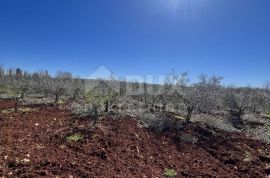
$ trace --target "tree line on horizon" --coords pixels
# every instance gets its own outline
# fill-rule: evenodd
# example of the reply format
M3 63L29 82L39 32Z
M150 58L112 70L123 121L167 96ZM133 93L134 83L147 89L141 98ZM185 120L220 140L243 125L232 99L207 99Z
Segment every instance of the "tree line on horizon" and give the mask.
M103 108L108 111L110 106L114 105L117 98L130 98L145 103L145 106L153 110L168 111L169 107L174 108L176 112L182 112L187 122L191 120L192 116L195 112L202 113L210 113L221 110L227 111L233 116L240 120L243 115L247 112L254 113L264 113L268 114L270 110L270 82L268 82L261 88L226 86L222 84L223 77L215 76L200 75L197 83L190 83L187 73L177 75L173 74L166 77L163 85L121 81L111 81L119 83L119 91L113 92L109 92L101 89L108 87L106 83L98 88L98 92L94 91L86 91L85 83L87 79L82 79L75 77L69 72L58 72L54 77L49 74L47 70L38 72L30 73L19 68L6 70L0 66L0 94L13 98L15 102L15 111L17 111L21 100L25 98L25 94L39 94L39 97L48 97L53 98L53 105L57 105L60 99L64 99L71 102L76 102L82 100ZM127 95L127 90L134 91ZM99 91L106 91L101 93ZM101 78L99 81L103 81Z

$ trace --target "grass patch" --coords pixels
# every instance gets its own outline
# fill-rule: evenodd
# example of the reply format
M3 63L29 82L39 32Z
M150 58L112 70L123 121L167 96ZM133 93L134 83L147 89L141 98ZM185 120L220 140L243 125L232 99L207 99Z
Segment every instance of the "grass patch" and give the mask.
M77 142L83 139L84 137L85 136L80 133L76 133L76 134L71 135L66 138L68 140L66 141L73 142Z
M4 114L9 114L14 112L14 109L5 109L7 110L2 110L1 113Z
M269 120L270 118L270 112L267 112L266 118L267 117Z
M177 176L177 172L173 169L169 169L167 167L164 171L164 175L169 178L173 178Z
M267 151L262 149L258 149L258 152L263 155L265 155L265 156L270 158L270 153Z
M245 154L245 158L242 160L245 162L251 162L253 159L252 155L248 152L246 150Z
M267 129L270 134L270 121L269 121L266 126L267 126Z
M25 113L28 112L34 111L37 109L27 108L19 108L18 111L21 112ZM12 109L8 109L4 110L1 111L2 114L9 114L15 112L15 110L13 107Z
M24 112L28 112L35 111L37 109L29 108L22 108L18 109L19 111Z
M57 103L57 104L62 105L68 103L62 99L60 99Z
M186 120L186 118L179 115L177 115L175 116L176 120Z

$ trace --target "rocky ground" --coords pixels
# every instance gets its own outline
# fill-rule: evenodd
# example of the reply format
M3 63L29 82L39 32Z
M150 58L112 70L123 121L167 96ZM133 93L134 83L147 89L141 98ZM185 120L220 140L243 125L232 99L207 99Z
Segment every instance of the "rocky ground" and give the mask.
M114 117L104 116L95 128L89 129L91 125L91 118L80 119L72 116L69 110L42 105L23 108L17 113L6 110L13 106L13 102L1 101L0 106L0 177L69 177L105 177L133 177L140 178L165 177L170 173L176 177L257 177L268 177L270 173L270 145L263 142L250 139L240 132L227 132L199 123L189 124L179 129L160 133L148 128L144 128L138 118L126 117Z
M203 123L222 130L232 132L239 132L243 133L249 137L269 143L270 143L270 119L267 117L262 115L246 114L242 117L243 122L241 128L236 128L231 120L232 119L230 115L226 113L222 113L224 114L195 114L192 119L193 122L198 122Z

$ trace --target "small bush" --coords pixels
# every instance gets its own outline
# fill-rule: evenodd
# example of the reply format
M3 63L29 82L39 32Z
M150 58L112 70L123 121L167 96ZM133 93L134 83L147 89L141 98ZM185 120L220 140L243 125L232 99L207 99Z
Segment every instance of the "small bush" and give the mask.
M177 172L173 169L169 169L167 167L164 171L164 175L169 178L173 178L177 176Z
M80 133L76 133L76 134L69 136L65 139L67 139L67 141L73 142L77 142L83 139L84 137L85 136Z
M151 130L159 133L160 132L169 132L169 131L182 129L183 125L182 123L174 120L175 119L163 117L158 117L160 118L155 118L155 120L148 124Z
M245 158L242 160L245 162L251 162L253 159L252 155L248 152L246 150L244 156L245 154Z
M66 101L63 99L59 99L57 103L57 104L62 105L62 104L66 104Z
M182 134L176 137L176 139L177 142L188 144L193 144L193 145L197 143L198 143L199 139L195 136L188 134Z
M270 133L270 121L269 121L266 126L269 133Z
M0 92L1 94L5 94L11 96L15 95L14 94L13 90L10 88L9 87L0 85Z
M270 119L270 112L269 110L266 114L268 119Z
M98 107L98 108L102 108L103 106L103 110L106 112L108 111L109 103L110 103L116 98L117 94L118 93L112 92L113 93L104 94L104 95L99 93L95 91L89 91L87 92L85 97L87 102L92 104Z

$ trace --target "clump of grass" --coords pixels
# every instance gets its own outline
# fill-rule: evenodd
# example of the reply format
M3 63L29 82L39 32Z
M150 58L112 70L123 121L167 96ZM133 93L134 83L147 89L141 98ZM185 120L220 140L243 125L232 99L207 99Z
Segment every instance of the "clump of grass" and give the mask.
M76 133L76 134L71 135L66 138L67 140L68 141L73 142L77 142L83 139L84 137L84 135L80 133Z
M34 111L37 109L27 108L19 108L18 111L23 112L23 113L28 112ZM0 112L3 114L9 114L15 112L15 111L14 107L13 109L9 109L3 110Z
M175 116L176 120L185 120L185 117L178 115Z
M268 131L270 134L270 119L269 121L266 125Z
M35 111L37 109L29 108L22 108L18 109L19 111L24 112L28 112Z
M265 156L270 158L270 154L267 150L259 149L257 150L260 154L265 155Z
M57 104L62 105L63 104L67 104L65 103L67 102L62 99L60 99L57 103Z
M9 114L14 112L14 109L5 109L7 110L2 110L1 113L4 114Z
M173 178L177 176L177 172L173 169L169 169L167 167L164 171L164 175L169 178Z
M269 119L270 119L270 111L266 113L266 117Z
M248 152L246 150L245 154L245 158L242 160L245 162L251 162L253 159L252 155Z

